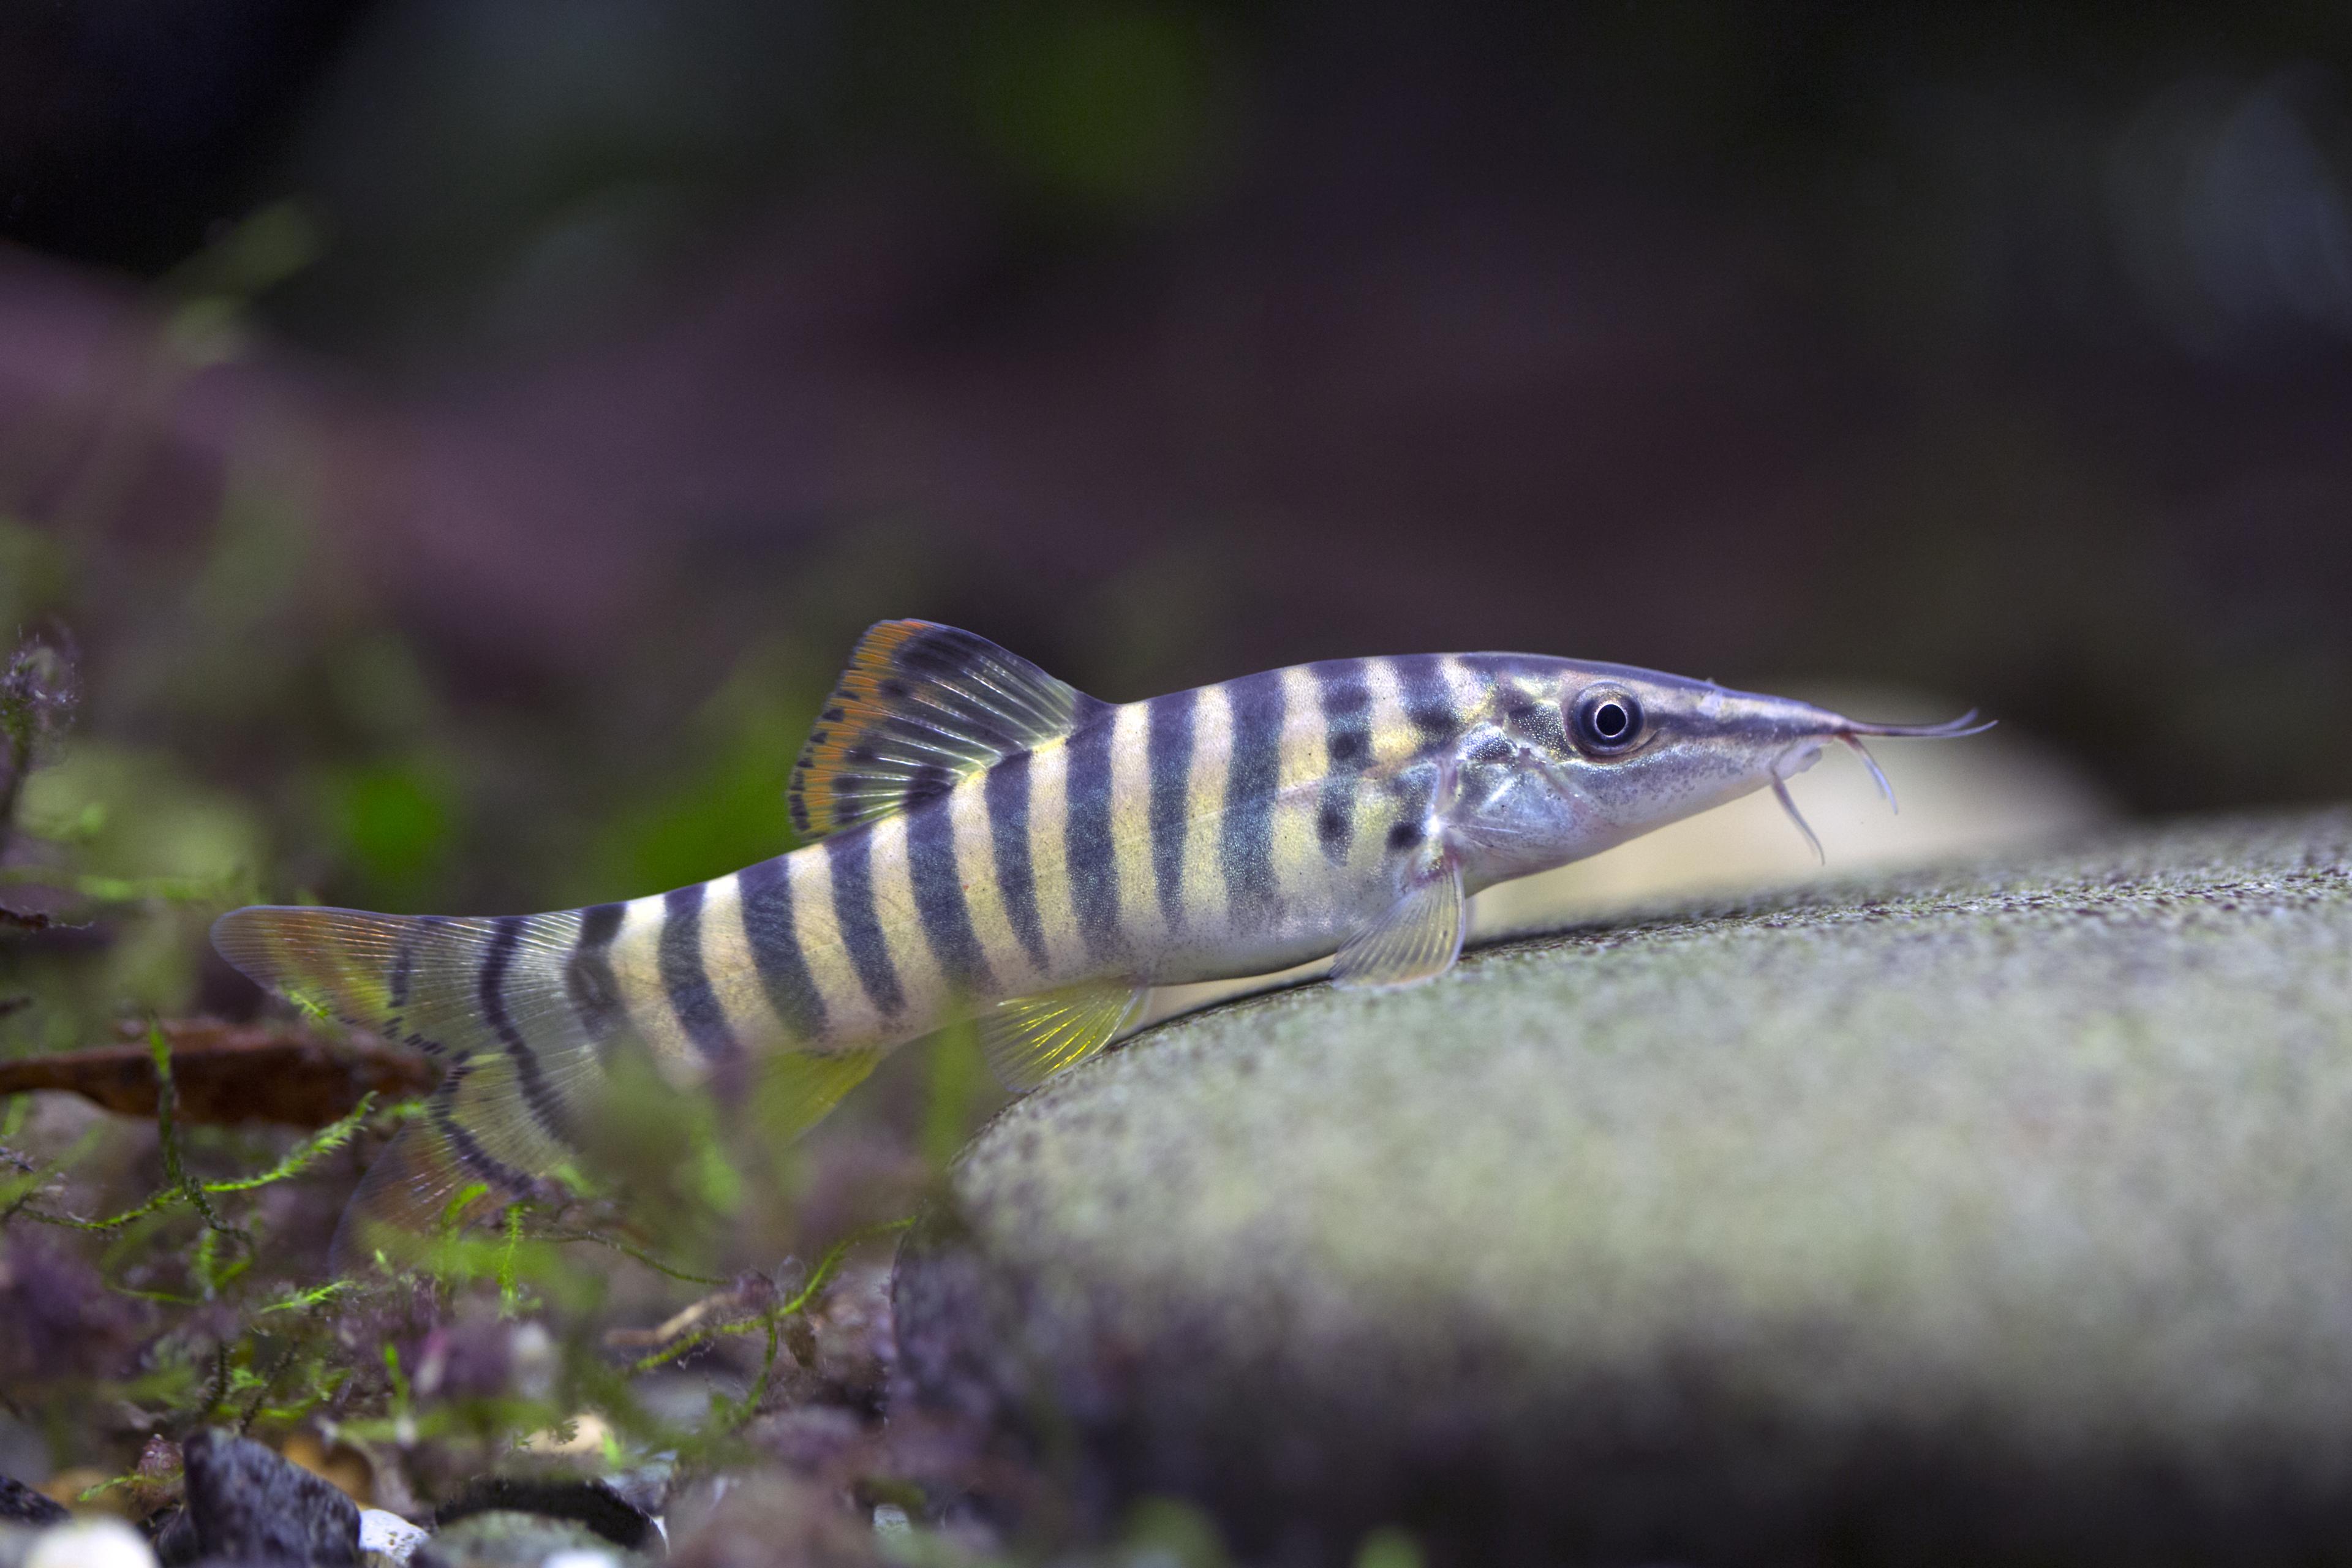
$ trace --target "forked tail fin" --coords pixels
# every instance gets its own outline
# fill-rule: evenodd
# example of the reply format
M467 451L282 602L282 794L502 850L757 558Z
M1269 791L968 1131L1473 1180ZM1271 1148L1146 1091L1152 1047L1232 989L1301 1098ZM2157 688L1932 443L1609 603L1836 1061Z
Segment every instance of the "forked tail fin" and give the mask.
M403 1129L372 1167L343 1216L333 1244L332 1266L344 1270L380 1256L395 1262L415 1258L420 1238L540 1192L576 1154L580 1125L601 1100L605 1073L599 1052L625 1022L604 950L614 933L603 910L495 918L404 917L316 907L251 907L226 913L213 927L213 941L225 957L257 982L298 1002L436 1057L446 1071L420 1117Z

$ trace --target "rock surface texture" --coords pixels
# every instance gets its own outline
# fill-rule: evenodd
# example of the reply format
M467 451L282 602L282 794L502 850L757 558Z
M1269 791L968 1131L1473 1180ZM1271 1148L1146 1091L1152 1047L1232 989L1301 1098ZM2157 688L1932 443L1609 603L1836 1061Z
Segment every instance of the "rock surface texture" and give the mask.
M68 1510L35 1489L5 1475L0 1475L0 1521L34 1525L48 1525L65 1521L72 1516Z
M184 1444L185 1511L157 1536L157 1553L164 1563L214 1561L239 1563L301 1563L316 1568L358 1568L360 1512L356 1504L331 1483L295 1466L264 1446L216 1428L194 1434Z
M895 1287L905 1401L978 1421L1065 1464L1103 1514L1154 1492L1199 1500L1252 1560L1343 1563L1376 1525L1415 1531L1434 1563L1851 1561L2260 1562L2328 1558L2352 1542L2352 813L2139 830L2032 858L1869 886L1845 885L1486 949L1433 986L1391 994L1289 990L1163 1025L1011 1107L962 1156L945 1207L903 1249Z

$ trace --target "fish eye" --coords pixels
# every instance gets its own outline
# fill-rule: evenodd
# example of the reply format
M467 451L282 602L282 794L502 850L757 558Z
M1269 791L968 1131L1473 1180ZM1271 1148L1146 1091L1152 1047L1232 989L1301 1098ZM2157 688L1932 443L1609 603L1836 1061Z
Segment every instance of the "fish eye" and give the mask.
M1631 693L1618 688L1605 687L1588 690L1577 702L1571 725L1579 746L1590 752L1607 755L1627 752L1642 739L1643 719L1640 703Z

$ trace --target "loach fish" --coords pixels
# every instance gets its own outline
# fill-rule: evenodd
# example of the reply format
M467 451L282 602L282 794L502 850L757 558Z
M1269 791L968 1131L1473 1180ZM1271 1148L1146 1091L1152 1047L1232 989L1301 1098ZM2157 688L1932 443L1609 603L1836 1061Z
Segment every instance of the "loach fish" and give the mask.
M752 1108L772 1135L804 1131L898 1045L969 1017L1000 1080L1021 1091L1098 1050L1134 1017L1150 986L1265 973L1328 955L1338 986L1387 988L1433 981L1457 961L1468 897L1486 886L1559 866L1760 788L1773 789L1814 847L1784 784L1834 740L1862 751L1861 736L1950 737L1978 732L1973 716L1921 727L1863 723L1811 705L1633 668L1508 653L1360 658L1306 664L1126 704L1096 700L972 633L902 619L866 632L801 755L788 791L792 822L807 846L709 882L575 910L489 918L411 917L311 907L249 907L222 915L212 933L221 953L257 983L440 1058L440 1086L371 1169L344 1219L337 1256L362 1255L532 1194L571 1162L616 1081L613 1051L641 1047L664 1079Z

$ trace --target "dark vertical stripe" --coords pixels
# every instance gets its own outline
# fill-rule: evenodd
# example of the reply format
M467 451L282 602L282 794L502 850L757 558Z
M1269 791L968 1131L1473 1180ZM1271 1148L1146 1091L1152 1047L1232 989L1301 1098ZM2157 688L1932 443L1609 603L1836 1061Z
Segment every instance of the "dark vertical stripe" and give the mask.
M610 960L609 947L625 919L625 905L609 902L581 910L579 932L564 974L567 995L589 1038L601 1044L619 1032L626 1021L625 1009Z
M536 1185L530 1173L502 1162L488 1151L460 1120L456 1101L470 1068L461 1065L454 1068L428 1104L427 1114L435 1129L466 1172L510 1197L530 1192Z
M1064 847L1076 924L1088 958L1105 960L1120 951L1118 869L1111 828L1112 744L1114 723L1108 715L1070 737L1066 751Z
M1024 752L1004 759L988 772L982 791L991 829L994 871L1009 921L1034 968L1043 973L1049 965L1035 896L1034 871L1029 842L1030 752Z
M743 1054L712 986L701 952L700 925L706 889L699 883L672 890L664 896L665 922L658 940L658 969L667 999L681 1028L702 1057L713 1064L732 1064Z
M540 1131L560 1144L568 1144L561 1104L541 1073L537 1055L515 1024L504 1002L504 982L530 917L509 916L495 920L478 975L478 998L483 1018L498 1039L513 1068L524 1104Z
M1345 860L1352 846L1360 775L1370 766L1372 746L1369 686L1363 659L1325 661L1310 667L1318 687L1318 698L1325 726L1327 773L1318 801L1317 833L1327 858L1335 862Z
M388 979L389 1004L394 1012L404 1010L409 1003L415 968L419 952L428 934L446 923L445 917L427 915L412 920L403 931L397 944L394 958Z
M1443 673L1441 655L1420 655L1394 658L1391 662L1398 680L1402 709L1423 747L1451 740L1461 726L1454 708L1452 693Z
M422 916L408 921L399 936L388 979L388 1006L383 1032L437 1057L444 1048L442 1043L409 1027L404 1015L412 992L414 973L418 955L429 934L446 923L446 917Z
M1194 742L1194 723L1199 694L1197 688L1151 699L1147 705L1147 769L1150 788L1149 818L1152 865L1159 905L1169 930L1179 930L1183 926L1182 869L1191 815L1190 780Z
M973 927L955 856L952 818L949 802L940 801L911 813L907 820L908 850L914 897L922 930L932 954L956 993L966 999L990 994L994 985Z
M1280 671L1267 671L1225 683L1231 705L1231 746L1224 807L1221 821L1220 856L1229 915L1238 931L1261 930L1275 923L1279 914L1272 853L1272 819L1279 780L1285 700Z
M787 858L780 857L757 863L737 874L745 935L770 1005L795 1042L821 1040L827 1028L827 1016L824 1000L810 973L796 930L793 899Z
M821 847L828 859L836 922L854 969L867 997L885 1016L895 1016L904 1008L903 995L878 919L870 872L871 828L862 828L825 840Z

